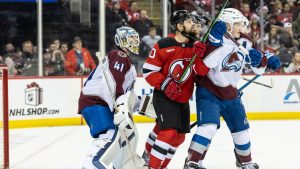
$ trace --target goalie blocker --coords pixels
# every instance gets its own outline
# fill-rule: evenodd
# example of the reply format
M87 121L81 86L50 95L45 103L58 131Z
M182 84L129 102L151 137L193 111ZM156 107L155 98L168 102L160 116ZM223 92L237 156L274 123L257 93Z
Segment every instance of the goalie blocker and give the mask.
M146 95L144 94L141 99L140 105L139 108L139 114L152 118L156 119L157 117L156 113L155 112L152 99L153 99L153 95L152 94L150 95Z

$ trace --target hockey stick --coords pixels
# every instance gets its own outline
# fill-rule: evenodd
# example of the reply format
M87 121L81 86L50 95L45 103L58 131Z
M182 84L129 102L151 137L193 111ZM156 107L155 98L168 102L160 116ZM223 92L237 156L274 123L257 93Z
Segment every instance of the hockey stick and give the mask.
M241 93L242 91L243 90L252 83L258 78L262 75L257 75L251 79L249 79L249 81L243 85L243 86L238 89L238 92ZM197 123L197 121L196 121L190 125L190 129L192 129Z
M115 113L118 112L116 101L113 93L114 93L112 88L109 84L108 76L105 71L104 66L103 64L106 60L105 56L101 56L101 53L99 52L97 52L96 55L98 59L99 63L99 64L101 67L102 72L105 78L106 84L109 89L109 92L111 96L113 102L113 106L115 110L114 114ZM125 131L120 129L119 127L120 131L120 133L123 135L128 146L129 151L132 157L132 159L134 162L135 166L138 166L136 161L135 160L134 153L132 151L129 138L126 135Z
M205 34L204 37L203 37L201 42L206 42L207 39L212 28L216 22L219 18L224 8L226 7L229 0L225 0L222 5L222 7L215 18L213 20L208 30ZM194 54L191 60L186 68L183 73L179 81L179 83L181 83L186 74L194 62L195 59L197 55L195 54Z
M271 84L270 85L258 82L254 81L252 83L256 84L269 88L273 88L274 86L273 80L271 78ZM242 79L249 82L249 81L253 79L248 79L243 77Z
M200 13L204 16L210 21L212 20L212 16L211 16L205 11L197 5L194 1L190 0L188 2ZM244 47L232 37L231 36L227 31L224 35L227 39L229 39L236 44L241 51L243 51L243 53L248 55L249 54L248 50ZM218 14L219 16L220 11L224 10L223 5L219 12Z

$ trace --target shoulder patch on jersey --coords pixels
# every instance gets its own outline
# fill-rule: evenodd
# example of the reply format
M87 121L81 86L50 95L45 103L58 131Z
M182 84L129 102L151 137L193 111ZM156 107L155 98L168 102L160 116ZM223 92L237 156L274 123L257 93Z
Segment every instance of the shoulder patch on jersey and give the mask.
M173 46L181 46L181 44L177 42L174 38L169 37L165 37L167 38L164 38L160 40L157 42L160 49L161 49Z
M109 56L113 56L114 57L119 56L123 58L126 58L127 56L128 55L124 52L120 50L113 50L109 52L108 53Z
M118 55L121 57L122 57L126 58L127 56L127 54L126 53L122 51L118 51Z

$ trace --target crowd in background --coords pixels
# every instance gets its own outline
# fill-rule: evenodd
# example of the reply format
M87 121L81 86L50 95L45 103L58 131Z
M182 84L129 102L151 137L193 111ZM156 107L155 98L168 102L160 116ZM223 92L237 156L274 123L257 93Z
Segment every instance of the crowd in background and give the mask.
M228 7L233 7L239 9L250 21L250 28L249 35L257 45L259 49L263 40L263 50L272 52L279 56L282 62L282 68L279 73L289 73L300 72L300 0L265 0L263 8L260 9L259 1L251 0L244 0L240 1L232 1ZM149 17L147 9L139 9L138 1L116 0L109 0L106 4L106 52L115 48L114 41L114 36L116 28L126 25L135 28L139 34L141 42L140 49L140 53L133 61L139 73L141 73L143 64L151 49L156 42L161 39L160 29L160 25L154 25L152 21ZM44 46L43 55L43 59L44 75L49 76L72 75L72 76L83 75L87 75L96 65L98 61L94 54L94 49L89 48L88 41L80 36L73 36L71 41L62 41L64 38L57 36L48 39ZM2 43L0 54L0 63L7 64L10 75L34 76L38 75L38 57L36 44L31 40L24 39L19 47L11 42ZM169 0L172 11L180 9L186 9L190 11L196 10L192 4L187 0ZM194 0L194 2L206 11L211 11L211 0ZM216 11L223 1L216 0ZM261 27L263 27L265 37L261 37ZM263 25L260 24L261 14L263 12ZM243 73L252 73L245 69Z

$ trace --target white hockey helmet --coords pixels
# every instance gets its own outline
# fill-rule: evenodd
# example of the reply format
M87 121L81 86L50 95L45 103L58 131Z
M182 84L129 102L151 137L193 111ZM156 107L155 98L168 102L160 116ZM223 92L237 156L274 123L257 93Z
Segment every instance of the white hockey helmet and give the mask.
M250 33L250 28L251 30L250 25L250 23L247 17L244 16L244 22L243 20L244 26L244 28L243 33L247 33L246 34Z
M222 12L219 19L224 22L229 24L231 28L231 32L232 31L233 25L234 23L243 22L244 24L245 20L245 16L238 10L234 8L225 8Z
M139 53L139 46L140 42L139 35L133 28L125 26L122 26L116 30L115 39L115 44L121 48L125 48L129 50L131 52L138 55Z

